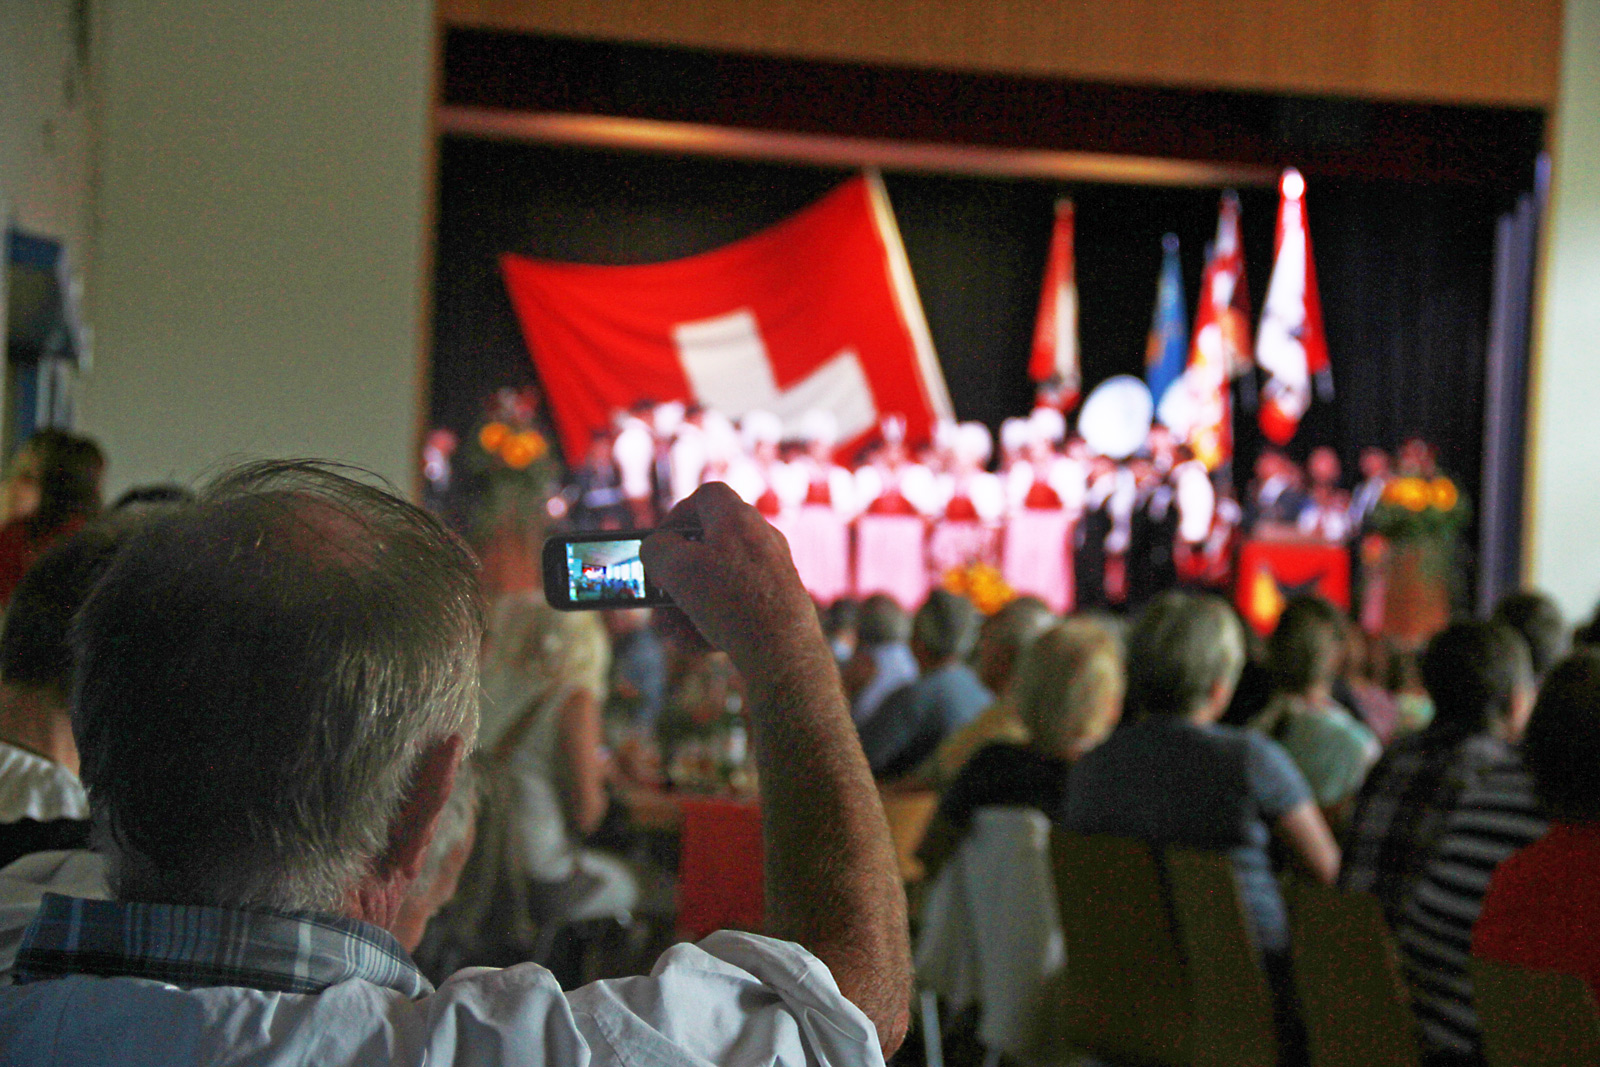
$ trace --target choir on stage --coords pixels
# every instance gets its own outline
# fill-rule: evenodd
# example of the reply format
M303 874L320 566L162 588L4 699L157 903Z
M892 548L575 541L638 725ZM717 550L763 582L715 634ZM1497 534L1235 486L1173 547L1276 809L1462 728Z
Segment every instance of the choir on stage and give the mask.
M1352 493L1340 488L1340 462L1331 448L1313 451L1304 470L1277 449L1262 452L1242 506L1223 473L1209 471L1163 424L1151 424L1142 448L1122 458L1097 453L1058 409L1044 405L1001 424L998 456L990 429L980 422L940 422L927 445L912 447L902 417L888 414L853 469L840 464L839 428L832 413L814 408L787 425L771 412L754 410L735 421L716 411L670 402L616 413L608 432L597 433L585 462L575 469L556 506L575 529L648 527L702 482L724 480L786 536L803 582L820 603L885 592L910 610L951 575L979 566L992 568L1013 592L1040 597L1054 611L1135 605L1174 585L1226 589L1241 535L1346 543L1362 528L1389 477L1387 455L1371 448L1361 457L1363 480Z

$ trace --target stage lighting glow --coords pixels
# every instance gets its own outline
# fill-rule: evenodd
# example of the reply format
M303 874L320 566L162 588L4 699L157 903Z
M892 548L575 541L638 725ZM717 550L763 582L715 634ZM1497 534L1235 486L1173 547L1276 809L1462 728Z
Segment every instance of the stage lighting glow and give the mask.
M1283 195L1290 199L1300 199L1305 191L1305 180L1297 169L1289 168L1284 173L1281 180L1281 190Z

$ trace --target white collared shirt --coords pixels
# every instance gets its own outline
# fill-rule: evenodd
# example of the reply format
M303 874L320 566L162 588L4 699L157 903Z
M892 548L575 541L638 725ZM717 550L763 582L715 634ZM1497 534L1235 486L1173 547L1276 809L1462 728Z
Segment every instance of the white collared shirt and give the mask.
M6 742L0 742L0 823L11 823L25 818L42 821L64 818L87 819L89 812L88 798L80 781L70 770L48 759Z
M73 976L0 989L0 1063L112 1067L183 1064L319 1065L547 1065L551 1067L702 1067L711 1063L810 1066L883 1064L875 1029L863 1013L842 996L826 967L798 945L750 934L719 931L697 944L676 946L662 956L651 975L599 982L565 995L549 971L536 965L464 970L418 1000L360 979L341 982L318 994L277 993L237 987L184 988L148 979Z

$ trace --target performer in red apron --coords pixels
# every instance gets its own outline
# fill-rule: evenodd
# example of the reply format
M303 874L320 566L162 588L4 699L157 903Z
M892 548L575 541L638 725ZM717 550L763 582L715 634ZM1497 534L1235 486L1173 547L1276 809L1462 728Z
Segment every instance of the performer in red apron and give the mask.
M1026 458L1012 465L1007 484L1009 510L1002 557L1002 576L1017 593L1039 596L1055 613L1071 611L1075 602L1071 553L1073 525L1083 508L1085 476L1082 464L1056 451L1065 434L1065 420L1058 410L1041 407L1030 418L1030 439Z
M854 517L855 481L851 473L834 462L832 452L838 438L837 419L829 412L813 408L802 416L800 434L807 451L789 464L779 493L792 516L790 550L802 582L813 597L826 605L850 592L849 521Z
M881 426L885 442L875 459L856 474L857 499L866 505L857 521L856 594L859 599L880 592L891 596L907 611L915 611L926 597L929 588L925 551L926 519L936 510L935 489L931 472L908 458L905 446L905 422L901 416L887 416Z
M727 484L746 501L753 506L792 543L791 528L793 509L785 509L780 489L788 476L787 465L779 459L778 446L782 436L782 424L776 415L762 410L746 412L739 423L744 452L730 463L727 474Z
M951 470L937 476L935 481L940 510L929 539L930 580L936 585L947 572L977 563L996 563L997 537L1005 509L1004 490L999 478L985 469L993 447L988 427L979 422L966 422L956 428L951 445Z

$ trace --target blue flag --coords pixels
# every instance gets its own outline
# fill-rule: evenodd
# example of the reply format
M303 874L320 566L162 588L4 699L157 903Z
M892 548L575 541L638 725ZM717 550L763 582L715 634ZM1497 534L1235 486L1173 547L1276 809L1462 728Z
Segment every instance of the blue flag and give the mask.
M1158 411L1165 391L1183 374L1186 366L1189 341L1181 272L1178 255L1179 242L1177 236L1169 233L1163 237L1163 259L1145 357L1146 381Z

